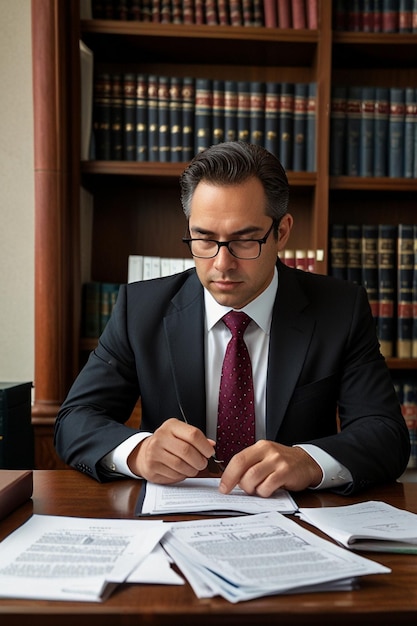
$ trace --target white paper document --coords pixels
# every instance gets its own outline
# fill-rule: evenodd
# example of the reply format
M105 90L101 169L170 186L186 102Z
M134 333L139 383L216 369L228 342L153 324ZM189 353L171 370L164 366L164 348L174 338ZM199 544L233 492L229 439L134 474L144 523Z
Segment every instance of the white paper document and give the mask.
M92 601L98 602L107 598L117 585L125 581L131 573L152 551L169 528L169 524L157 521L149 522L134 520L104 519L35 515L0 543L0 597L8 597L53 600Z
M278 512L268 512L255 515L174 523L161 542L164 548L177 564L199 598L220 595L233 603L266 595L312 591L351 589L357 577L372 574L383 574L392 571L384 566L351 552L317 536Z
M347 548L358 550L365 550L381 552L393 552L417 554L417 515L411 512L394 507L384 502L376 501L369 501L356 504L333 507L311 508L300 508L299 513L300 518L318 528Z
M140 498L136 511L138 515L162 515L182 513L198 513L229 514L234 512L238 514L253 514L271 511L290 514L297 510L297 505L287 491L282 489L278 490L269 498L265 498L248 495L238 487L234 488L230 494L223 494L218 491L220 478L190 478L174 485L162 485L150 483L144 483L145 494L142 502Z

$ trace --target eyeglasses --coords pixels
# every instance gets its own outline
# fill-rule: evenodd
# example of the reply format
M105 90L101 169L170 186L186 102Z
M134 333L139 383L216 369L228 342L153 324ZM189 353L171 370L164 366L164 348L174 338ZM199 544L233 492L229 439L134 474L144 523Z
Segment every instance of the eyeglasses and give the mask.
M271 226L265 235L260 239L240 239L225 241L218 241L213 239L195 238L183 238L182 241L187 244L193 257L208 259L213 258L218 254L221 247L223 246L227 248L230 254L239 259L246 260L252 260L256 259L260 256L262 249L262 245L265 244L275 224L274 219Z

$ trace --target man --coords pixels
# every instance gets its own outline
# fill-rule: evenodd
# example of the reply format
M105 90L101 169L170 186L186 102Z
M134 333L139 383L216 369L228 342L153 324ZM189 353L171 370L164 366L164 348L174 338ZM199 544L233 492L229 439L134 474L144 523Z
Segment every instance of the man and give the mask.
M248 493L268 497L279 487L295 491L310 488L331 488L345 494L399 476L406 468L410 447L409 438L385 361L381 355L365 290L355 284L288 268L277 258L286 246L294 220L288 212L288 182L279 160L262 148L241 142L228 142L211 147L196 156L181 176L181 198L189 229L187 241L197 268L166 278L122 286L113 314L95 350L76 380L60 410L56 424L55 443L58 453L70 465L102 481L126 475L138 476L157 483L174 483L202 472L215 451L222 363L231 333L221 318L232 309L251 316L244 337L249 352L254 384L255 439L233 455L222 476L219 490L226 494L237 484ZM124 426L140 396L142 408L141 430L137 431Z

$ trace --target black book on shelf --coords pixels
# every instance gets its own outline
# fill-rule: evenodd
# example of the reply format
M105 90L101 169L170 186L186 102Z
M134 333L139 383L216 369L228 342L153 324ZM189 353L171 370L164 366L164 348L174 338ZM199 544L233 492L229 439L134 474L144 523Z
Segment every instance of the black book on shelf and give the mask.
M304 83L295 83L294 88L294 107L293 130L293 165L292 169L295 171L305 171L306 167L306 158L307 120L308 84Z
M329 250L330 254L330 275L336 278L344 280L347 278L347 262L346 239L346 228L345 224L333 223L330 226Z
M366 288L368 299L376 325L378 324L379 312L379 287L378 283L379 279L378 272L378 225L374 224L362 224L362 261L361 284Z
M251 85L249 81L237 81L237 140L249 142L250 140L250 123L251 105L251 95L250 93Z
M353 86L349 86L347 93L346 133L346 160L345 173L349 176L360 176L360 144L361 122L361 109L362 91L361 87Z
M93 124L95 151L95 156L97 160L110 160L111 156L111 140L110 136L111 120L111 74L106 72L101 72L96 75L94 80L93 97Z
M3 381L0 385L0 468L14 470L30 469L34 467L34 436L31 421L31 396L32 382L17 383Z
M387 160L388 138L389 97L389 89L385 87L375 87L375 103L374 142L374 176L379 177L387 176Z
M212 138L212 129L213 117L212 105L213 101L212 86L212 80L205 78L196 78L195 83L195 154L210 146Z
M398 226L397 249L397 343L396 356L400 358L412 358L413 311L413 285L414 263L414 228L413 224L406 224L400 223Z
M329 169L330 175L336 176L340 176L346 173L345 158L346 135L347 93L347 87L336 85L332 87L331 102L330 125L330 160Z
M279 157L279 107L280 83L269 81L265 85L265 140L264 147L276 156Z
M249 141L253 144L264 146L265 134L265 84L260 81L252 81L250 84L250 136Z
M148 160L153 162L155 161L159 161L159 143L158 120L158 76L154 75L148 75L147 94L148 124L148 130L147 134L148 140Z
M170 78L166 76L159 76L158 81L158 147L159 161L164 162L169 162L171 158L171 148L170 141L171 137L169 112L170 102Z
M213 113L212 138L211 143L214 144L222 143L224 140L224 124L225 102L225 89L223 80L213 79L213 100L212 109Z
M181 97L182 99L182 160L187 162L190 161L194 153L194 142L195 120L195 79L191 77L184 77L182 83Z
M123 157L125 161L136 161L136 80L135 73L124 73L123 80L123 106L124 110L123 117L123 127L124 133L123 148L124 146Z
M404 177L404 151L405 93L404 88L390 87L390 104L388 130L388 177Z
M170 162L181 162L183 158L182 131L182 78L178 77L171 77L170 81L169 100L169 117L170 147Z
M233 80L226 80L224 84L224 141L235 141L237 138L237 110L238 106L237 85L237 81Z
M395 309L396 297L396 271L397 263L396 259L397 245L397 226L389 224L379 224L378 239L378 304L379 308L378 319L378 336L382 354L386 357L394 357L396 338L396 328L395 321L396 313Z
M280 106L279 110L280 120L280 130L279 153L280 160L283 166L287 170L291 170L293 166L293 154L294 110L294 83L283 82L281 83L280 98Z
M362 278L362 230L361 225L355 224L346 224L346 269L347 267L346 275L346 279L361 285Z
M362 87L361 102L361 117L359 147L360 151L359 166L359 174L363 177L372 177L374 174L374 144L375 122L375 88L371 86Z
M123 160L124 154L123 140L124 130L124 121L123 116L124 112L123 91L123 81L121 73L113 73L111 79L111 125L110 133L111 149L111 159L120 161Z
M316 126L317 104L317 85L314 81L308 84L307 105L306 134L306 164L305 169L309 172L313 172L317 170L316 159Z
M136 160L142 162L148 160L148 82L146 74L140 73L136 75Z

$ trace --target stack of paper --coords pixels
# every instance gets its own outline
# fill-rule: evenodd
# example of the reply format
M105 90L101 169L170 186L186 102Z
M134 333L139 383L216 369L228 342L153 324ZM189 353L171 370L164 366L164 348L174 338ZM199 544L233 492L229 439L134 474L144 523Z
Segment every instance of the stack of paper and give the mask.
M220 595L233 603L266 595L307 591L340 590L352 588L355 578L363 575L389 573L389 569L316 536L295 522L276 512L248 516L174 523L162 541L162 545L179 567L199 598Z

